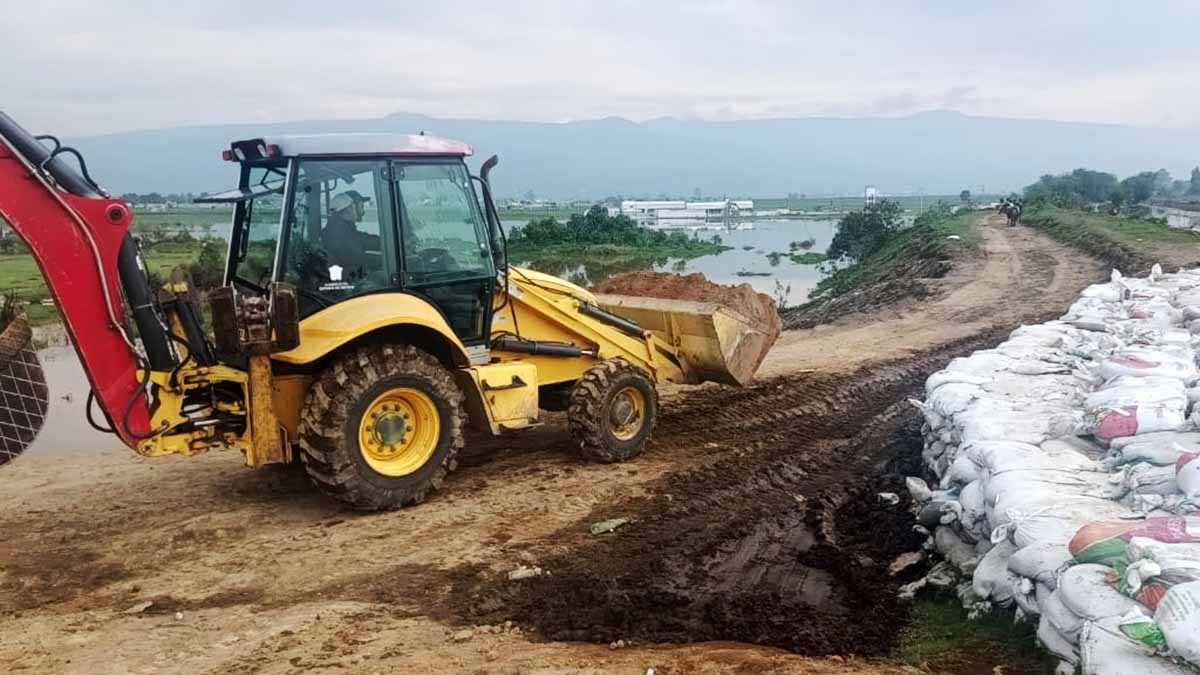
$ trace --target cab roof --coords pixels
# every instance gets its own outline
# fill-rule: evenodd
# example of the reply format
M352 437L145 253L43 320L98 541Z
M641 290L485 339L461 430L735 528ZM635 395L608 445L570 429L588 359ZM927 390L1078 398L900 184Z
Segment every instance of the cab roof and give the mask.
M234 141L224 157L231 161L253 161L262 159L287 157L345 155L461 157L473 155L475 150L464 142L423 134L365 133L335 133L331 134L308 134L282 135L253 139Z

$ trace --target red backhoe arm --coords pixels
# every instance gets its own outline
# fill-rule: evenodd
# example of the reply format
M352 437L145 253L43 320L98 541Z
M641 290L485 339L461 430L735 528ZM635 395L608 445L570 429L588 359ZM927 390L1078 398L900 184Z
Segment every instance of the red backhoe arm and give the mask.
M47 162L38 163L27 143L31 136L0 112L0 215L30 248L55 301L101 408L107 413L123 443L135 448L138 436L149 433L149 405L139 390L139 362L124 328L126 324L117 260L133 216L127 203L98 194L83 196L64 190L63 175L44 169ZM50 159L62 163L60 155Z

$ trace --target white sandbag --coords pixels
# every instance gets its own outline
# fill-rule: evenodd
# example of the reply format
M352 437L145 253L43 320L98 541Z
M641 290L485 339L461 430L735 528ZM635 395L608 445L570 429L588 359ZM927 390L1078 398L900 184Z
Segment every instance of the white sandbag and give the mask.
M1097 439L1107 441L1117 438L1151 432L1168 431L1183 431L1187 426L1185 401L1182 405L1178 402L1158 403L1113 409L1096 415L1094 422L1088 428Z
M979 562L974 571L972 579L972 588L976 595L1000 605L1009 605L1013 600L1013 588L1020 580L1008 570L1008 562L1015 550L1015 545L1008 541L1004 541L995 545Z
M1057 657L1074 665L1078 664L1080 660L1079 649L1057 629L1046 616L1042 615L1039 619L1036 636L1040 644Z
M1179 492L1177 485L1175 468L1170 466L1158 466L1150 464L1141 463L1125 466L1120 475L1121 485L1128 491L1142 495L1152 494L1161 495L1169 495Z
M960 451L992 476L1012 470L1024 471L1038 469L1099 472L1103 469L1098 463L1085 455L1061 444L1053 444L1049 438L1041 443L1046 449L1037 445L1007 440L965 442Z
M934 542L939 553L956 568L964 574L972 574L979 559L973 545L966 542L949 527L942 526L937 528L934 534Z
M979 465L970 458L964 454L960 454L950 465L946 472L942 477L941 486L948 487L952 485L964 485L980 479L980 470Z
M1100 389L1087 395L1084 400L1085 411L1094 414L1110 408L1153 404L1158 403L1163 405L1185 409L1187 405L1187 396L1182 382L1176 378L1158 377L1132 378L1128 376L1121 376L1106 384Z
M1120 617L1108 617L1103 620L1086 622L1081 632L1079 642L1081 671L1083 675L1188 675L1192 670L1163 658L1155 657L1149 648L1124 636L1120 630Z
M1178 490L1190 499L1200 496L1200 453L1183 453L1177 461L1175 471L1175 479ZM1172 467L1164 467L1169 469Z
M1079 463L1075 465L1081 470L1100 471L1104 469L1097 461L1107 453L1104 448L1086 439L1073 435L1057 438L1053 438L1045 441L1039 445L1040 449L1049 456L1055 459L1056 465L1069 459Z
M1200 664L1200 580L1171 587L1160 602L1154 615L1155 622L1161 630L1171 651L1181 657L1193 663Z
M1039 606L1041 610L1041 616L1045 619L1071 644L1077 644L1084 620L1069 609L1062 601L1060 591L1057 590L1043 597L1039 593Z
M1095 520L1115 521L1138 517L1134 512L1114 501L1091 497L1065 497L1060 496L1010 494L1003 497L989 515L989 522L995 527L991 537L993 541L1010 536L1020 549L1038 543L1068 544L1081 527ZM1024 507L1008 507L1009 504L1020 504Z
M925 503L931 499L932 493L925 481L916 477L906 477L905 481L907 490L914 501L918 503Z
M1012 585L1012 597L1017 607L1024 616L1028 619L1040 616L1040 609L1038 605L1036 590L1036 584L1030 579L1019 577L1015 577L1017 581Z
M988 538L990 534L990 529L987 522L987 513L982 484L979 480L967 484L961 491L959 497L959 502L962 508L960 517L963 527L976 537Z
M1194 381L1197 375L1196 364L1184 356L1164 348L1160 350L1140 349L1126 349L1104 360L1100 363L1099 374L1107 380L1124 375L1138 377L1164 376L1178 379L1186 383Z
M1008 566L1010 571L1019 576L1031 579L1039 583L1045 584L1051 589L1057 588L1057 575L1072 563L1072 556L1066 544L1048 541L1034 543L1015 551L1009 559Z
M1080 618L1093 621L1104 618L1123 615L1138 606L1136 601L1123 595L1109 583L1109 575L1115 571L1103 565L1089 564L1079 564L1060 574L1057 592L1065 606Z
M1120 463L1145 462L1161 466L1174 466L1178 459L1187 449L1200 450L1200 432L1189 431L1179 432L1168 431L1142 434L1127 437L1112 439L1111 448L1118 452Z

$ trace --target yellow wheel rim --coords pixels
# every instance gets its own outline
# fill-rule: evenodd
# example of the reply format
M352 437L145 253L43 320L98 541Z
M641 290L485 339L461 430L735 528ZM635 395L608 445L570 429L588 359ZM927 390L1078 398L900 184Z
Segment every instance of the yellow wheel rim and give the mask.
M378 473L389 476L404 476L415 472L427 463L436 450L440 436L440 417L433 399L423 392L412 388L397 388L384 393L373 401L367 408L360 423L359 444L362 455L367 464Z
M618 391L614 396L610 405L609 414L612 433L618 440L627 441L637 436L645 424L646 406L646 399L642 391L635 387L629 386Z

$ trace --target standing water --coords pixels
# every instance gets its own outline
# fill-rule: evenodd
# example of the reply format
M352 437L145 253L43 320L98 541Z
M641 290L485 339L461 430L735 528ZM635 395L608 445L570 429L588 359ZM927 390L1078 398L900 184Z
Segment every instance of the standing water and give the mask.
M598 283L609 276L621 273L648 269L683 274L700 272L713 282L725 285L747 283L759 291L791 305L802 304L824 275L819 264L804 264L793 262L788 254L825 253L837 229L837 221L796 219L745 222L733 227L709 226L682 230L705 240L719 235L722 244L731 248L720 253L688 259L666 258L649 262L590 260L580 251L580 258L562 260L559 269L548 269L544 262L537 268L586 286ZM524 223L506 221L505 227L510 231ZM529 261L513 260L520 265Z

